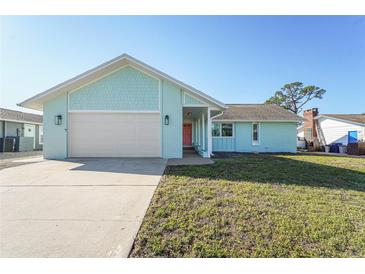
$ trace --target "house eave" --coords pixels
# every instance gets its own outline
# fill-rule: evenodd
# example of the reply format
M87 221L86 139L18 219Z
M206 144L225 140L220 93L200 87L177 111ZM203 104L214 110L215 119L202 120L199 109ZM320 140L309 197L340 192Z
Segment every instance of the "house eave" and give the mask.
M82 84L83 79L85 84L86 83L92 82L93 78L102 76L110 70L117 69L122 66L130 64L155 76L161 79L167 80L175 84L186 91L202 98L212 104L222 109L226 108L225 104L194 88L162 72L130 56L126 54L117 57L98 66L61 83L22 102L16 105L23 107L42 111L43 103L52 98L60 95L72 90L76 89L78 85Z
M313 118L316 120L317 120L321 118L331 119L343 122L352 124L365 127L365 123L361 123L348 120L344 119L342 119L334 117L324 115L320 115Z

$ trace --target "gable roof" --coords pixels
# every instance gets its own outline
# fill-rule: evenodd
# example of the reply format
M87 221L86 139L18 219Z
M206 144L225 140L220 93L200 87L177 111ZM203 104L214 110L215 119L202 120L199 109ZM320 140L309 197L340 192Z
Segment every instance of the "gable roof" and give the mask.
M276 105L272 104L227 104L228 108L224 111L222 115L217 116L212 120L219 121L291 121L296 122L303 121L303 118Z
M96 67L74 77L51 88L28 99L18 104L20 106L38 110L42 110L43 106L43 102L65 93L69 91L74 90L93 81L102 77L107 74L112 72L125 65L132 65L141 70L152 75L153 76L158 78L167 80L177 85L186 91L206 100L221 109L226 107L225 104L194 88L172 77L167 74L156 69L126 54L123 54Z
M346 121L353 123L361 124L365 125L365 114L321 114L314 119L317 119L321 117L332 118L333 118Z
M4 121L23 122L30 123L30 124L34 123L38 124L42 124L43 120L43 116L41 115L29 113L18 111L2 108L0 108L0 120Z

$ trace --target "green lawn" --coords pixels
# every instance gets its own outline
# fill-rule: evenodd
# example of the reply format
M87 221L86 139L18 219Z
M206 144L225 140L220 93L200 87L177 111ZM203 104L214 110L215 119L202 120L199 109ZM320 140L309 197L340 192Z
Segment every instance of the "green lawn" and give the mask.
M238 155L230 158L215 159L215 165L168 167L153 198L135 242L131 257L365 257L365 159L323 156L301 155Z

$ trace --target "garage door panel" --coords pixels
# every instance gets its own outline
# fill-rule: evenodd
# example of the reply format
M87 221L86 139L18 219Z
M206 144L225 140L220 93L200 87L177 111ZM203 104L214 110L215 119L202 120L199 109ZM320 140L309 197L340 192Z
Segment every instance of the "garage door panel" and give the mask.
M161 142L160 113L70 113L69 118L69 157L161 157Z

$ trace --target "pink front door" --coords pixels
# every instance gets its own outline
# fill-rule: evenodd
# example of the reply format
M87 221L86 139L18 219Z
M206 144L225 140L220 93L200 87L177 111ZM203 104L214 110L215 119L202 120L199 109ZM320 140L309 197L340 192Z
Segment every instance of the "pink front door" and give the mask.
M192 124L184 124L183 129L183 145L186 146L191 146L192 144Z

